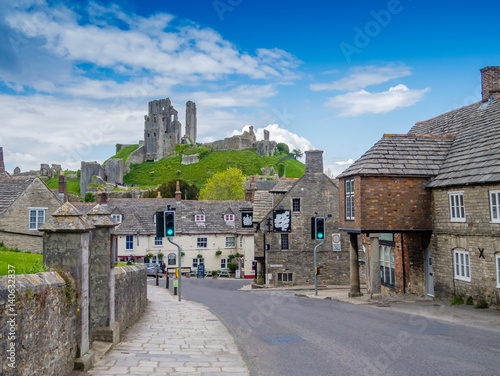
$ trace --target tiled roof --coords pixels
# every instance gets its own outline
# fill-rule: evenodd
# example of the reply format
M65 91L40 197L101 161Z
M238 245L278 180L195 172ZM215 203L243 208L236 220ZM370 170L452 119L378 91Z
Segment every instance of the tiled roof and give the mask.
M283 178L268 192L275 193L285 193L289 191L298 181L300 179L296 178Z
M264 191L255 191L254 203L253 218L253 222L261 222L268 213L273 207L273 196L270 192Z
M342 178L355 175L383 175L426 176L432 177L438 174L440 167L448 154L450 147L453 143L455 137L451 136L433 135L384 135L384 137L380 140L358 160L337 177Z
M122 223L115 228L115 234L121 235L132 234L155 234L156 230L154 219L154 214L158 211L166 210L168 205L176 209L176 231L183 234L221 234L226 233L253 234L253 228L242 228L240 211L252 211L251 203L244 201L184 201L178 202L174 199L155 198L151 199L117 199L109 198L107 210L112 214L122 214ZM85 214L90 211L93 205L75 203L74 206L78 208L80 212ZM223 214L229 211L235 213L235 221L226 223ZM205 223L196 223L194 216L201 211L205 213Z
M417 133L424 132L432 134L455 134L456 138L451 147L449 153L438 174L427 186L432 187L439 187L457 185L500 182L500 97L488 102L479 102L447 113L432 119L415 124L409 133Z
M25 176L21 177L4 177L0 178L0 214L4 213L17 199L27 188L31 185L35 178L31 178Z

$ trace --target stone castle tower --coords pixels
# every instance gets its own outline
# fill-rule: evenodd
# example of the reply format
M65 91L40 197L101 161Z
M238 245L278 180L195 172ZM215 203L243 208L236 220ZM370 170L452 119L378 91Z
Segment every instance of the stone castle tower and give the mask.
M196 106L194 102L188 101L186 104L186 134L182 138L181 129L181 124L178 119L178 113L172 105L170 99L166 98L167 99L155 100L148 103L148 115L145 116L144 139L144 150L145 160L153 161L165 158L175 151L175 145L185 143L196 142L197 125L196 118Z

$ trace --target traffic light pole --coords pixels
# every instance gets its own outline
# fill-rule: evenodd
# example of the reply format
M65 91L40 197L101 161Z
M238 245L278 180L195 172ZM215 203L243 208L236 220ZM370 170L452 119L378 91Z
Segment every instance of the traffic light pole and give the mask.
M318 294L317 277L317 248L324 244L325 242L325 237L322 242L317 245L316 246L314 249L314 265L315 283L315 296L319 295Z
M178 300L181 301L181 289L182 269L181 249L180 245L179 245L172 241L171 237L167 237L168 241L172 244L176 246L178 250L179 269L178 284Z

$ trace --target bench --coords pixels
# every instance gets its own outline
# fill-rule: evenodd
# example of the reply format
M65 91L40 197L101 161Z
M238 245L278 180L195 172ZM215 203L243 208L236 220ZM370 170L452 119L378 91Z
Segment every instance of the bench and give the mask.
M229 279L230 275L229 272L226 270L220 270L218 273L218 277L223 277L221 276L228 277Z

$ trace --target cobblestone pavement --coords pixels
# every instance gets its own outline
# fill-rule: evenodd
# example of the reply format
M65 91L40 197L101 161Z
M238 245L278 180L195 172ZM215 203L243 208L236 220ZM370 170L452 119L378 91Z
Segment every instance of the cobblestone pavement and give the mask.
M141 319L123 335L122 341L88 371L90 375L219 375L249 376L249 373L233 339L223 324L205 307L197 303L183 300L179 302L177 297L172 296L168 290L159 287L148 285L148 305Z

